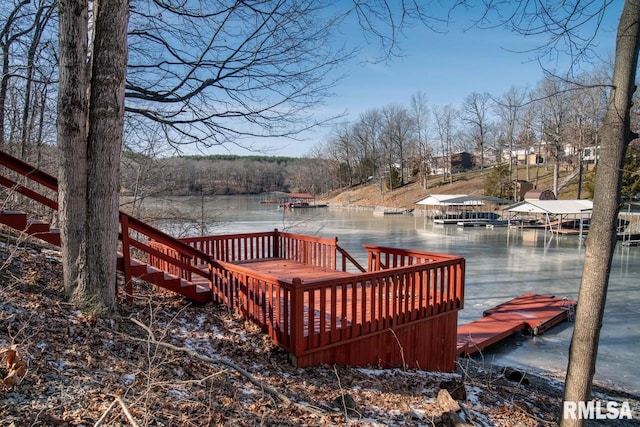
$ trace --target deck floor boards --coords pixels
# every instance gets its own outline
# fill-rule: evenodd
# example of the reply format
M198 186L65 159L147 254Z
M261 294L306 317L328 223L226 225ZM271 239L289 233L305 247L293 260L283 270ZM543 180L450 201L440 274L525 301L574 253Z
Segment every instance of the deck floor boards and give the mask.
M276 278L285 281L290 281L296 278L301 279L303 283L306 281L321 281L354 276L353 273L339 271L324 267L317 267L295 261L277 258L271 258L267 259L261 259L255 260L234 262L233 264L240 265L256 272Z

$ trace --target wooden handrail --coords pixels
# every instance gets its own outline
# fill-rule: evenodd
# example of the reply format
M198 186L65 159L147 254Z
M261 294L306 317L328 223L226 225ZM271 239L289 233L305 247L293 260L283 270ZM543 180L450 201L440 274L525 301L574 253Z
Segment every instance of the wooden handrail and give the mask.
M208 254L196 249L180 240L169 235L144 222L121 211L120 212L120 218L126 217L129 228L135 231L139 232L156 241L164 244L177 250L183 254L199 258L209 263L215 262L210 258Z
M34 191L29 188L22 185L10 179L0 175L0 184L26 197L36 201L54 210L58 210L58 205L57 201L55 201Z
M346 271L346 261L350 262L361 272L367 271L353 256L337 244L337 237L330 238L297 234L279 231L276 229L272 232L262 232L191 237L178 239L190 246L208 254L213 260L232 262L272 257L290 259L294 258L298 261L335 269L341 267L342 271ZM337 253L342 255L342 263L338 265Z
M21 160L3 151L0 151L0 165L4 166L54 191L58 191L58 182L56 178L45 172L32 166Z
M338 245L336 245L337 250L343 255L343 271L346 271L346 260L349 260L359 271L363 273L367 271L356 259L343 248Z

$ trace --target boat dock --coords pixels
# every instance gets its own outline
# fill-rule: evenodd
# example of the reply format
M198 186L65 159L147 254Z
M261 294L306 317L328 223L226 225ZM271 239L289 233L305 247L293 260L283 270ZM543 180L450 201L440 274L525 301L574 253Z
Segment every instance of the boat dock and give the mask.
M475 321L459 327L457 333L457 349L458 355L471 355L510 336L516 332L525 330L530 331L534 335L539 335L559 323L569 319L573 315L577 301L537 294L527 293L483 312L483 317Z

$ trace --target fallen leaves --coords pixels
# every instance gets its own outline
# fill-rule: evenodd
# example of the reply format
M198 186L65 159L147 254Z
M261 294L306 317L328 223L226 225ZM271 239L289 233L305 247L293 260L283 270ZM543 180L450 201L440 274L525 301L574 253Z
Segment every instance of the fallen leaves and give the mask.
M292 366L286 353L271 343L268 336L222 305L188 306L185 300L166 293L156 294L151 286L137 284L134 302L121 301L118 314L104 318L91 317L65 303L59 261L37 251L14 251L14 258L0 274L0 425L93 425L102 419L105 426L132 425L131 418L143 425L177 425L184 427L207 425L398 425L441 426L443 409L437 406L438 389L446 388L478 425L519 427L552 424L560 409L561 393L548 379L532 377L529 385L511 381L499 372L474 369L471 360L463 366L458 374L440 374L427 372L324 366L300 369ZM267 392L268 388L297 404L288 406ZM193 353L227 363L214 366ZM229 364L240 366L247 375L239 375ZM339 398L339 410L333 409L335 399ZM303 410L302 404L319 411ZM4 255L0 244L0 266ZM457 390L467 394L454 395ZM347 406L345 396L352 400Z
M7 372L2 381L3 389L8 390L18 385L26 372L27 366L27 362L22 358L15 345L9 346L11 347L0 348L0 363L2 364L3 368Z

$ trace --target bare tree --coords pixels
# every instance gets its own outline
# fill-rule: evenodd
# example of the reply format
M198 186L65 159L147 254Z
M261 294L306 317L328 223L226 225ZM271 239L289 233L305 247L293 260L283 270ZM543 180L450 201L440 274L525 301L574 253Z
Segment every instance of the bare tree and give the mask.
M524 101L525 96L524 91L511 87L501 98L495 101L495 107L502 124L509 147L509 168L510 180L514 179L513 172L515 163L515 180L519 180L518 171L519 162L517 153L522 148L516 145L517 128L519 119L519 113ZM513 200L518 201L517 186L514 186ZM525 152L525 162L527 160Z
M449 177L449 182L452 183L453 181L451 164L452 154L454 129L453 120L456 113L455 109L450 105L446 105L442 107L434 107L433 112L435 119L437 132L440 142L442 166L442 182L446 182L447 176Z
M616 225L619 207L623 165L629 143L639 136L630 130L630 114L635 83L640 45L640 3L630 0L625 3L618 27L614 68L608 107L601 133L601 155L596 176L594 199L594 206L589 234L586 243L585 259L579 295L575 326L571 344L564 396L564 401L587 401L591 399L591 387L596 367L599 339L604 313L612 257L616 243ZM584 425L585 420L563 419L561 425L565 427Z
M538 167L539 161L539 153L535 150L537 141L539 146L540 139L535 131L536 109L536 103L527 103L523 108L520 130L517 138L519 144L527 154L525 158L526 181L531 181L531 156L534 155L536 167Z
M422 92L418 92L411 97L411 110L412 118L415 128L415 135L417 147L417 160L419 163L419 167L422 185L425 190L428 188L428 179L429 171L428 167L431 156L431 149L428 136L429 132L429 123L430 111L427 104L427 96Z
M569 127L569 120L571 108L567 82L561 80L557 78L547 78L541 83L538 96L542 99L543 105L541 109L542 117L541 119L545 146L546 159L553 159L553 188L554 194L558 195L559 186L560 166L565 160L564 151L566 139Z
M380 179L380 174L383 167L382 165L381 150L383 127L382 116L380 110L376 109L370 109L361 114L355 130L356 136L364 151L364 159L365 165L362 167L363 171L368 171L366 178L372 177L372 179Z
M12 1L13 4L5 3L0 7L1 17L4 18L4 24L0 30L0 50L2 53L2 66L0 78L0 145L3 145L5 141L5 111L10 78L12 77L11 66L11 54L13 45L29 34L33 28L33 24L31 18L33 12L30 6L30 0Z
M467 123L471 127L470 132L470 137L475 143L475 149L480 155L480 166L481 174L484 174L484 158L485 146L489 125L490 127L488 114L491 107L491 96L487 93L477 93L475 92L467 96L461 108L460 115L463 121Z
M325 121L312 114L310 108L329 94L337 79L330 76L339 62L349 58L350 53L340 49L335 50L330 42L339 21L327 12L325 3L311 0L264 2L232 2L217 0L186 2L140 2L132 8L129 38L130 51L126 91L126 111L161 124L170 143L178 147L182 144L195 144L201 147L231 143L249 148L256 137L292 137Z
M28 48L25 67L24 84L24 96L21 127L22 132L21 139L21 157L26 158L27 147L31 139L31 134L34 130L34 125L36 116L38 109L38 104L32 101L32 88L34 84L34 79L36 64L36 54L42 48L41 42L50 21L56 10L55 2L44 1L38 6L34 17L33 32ZM42 104L41 108L44 108L46 104L46 96L39 100ZM46 77L38 79L42 82L48 83L48 79Z
M414 128L412 120L406 108L398 105L390 105L382 109L383 125L383 145L384 143L387 165L390 174L392 169L399 168L400 180L399 185L405 184L405 177L406 155L409 150L412 139L412 135ZM393 190L392 185L390 185L390 190Z

